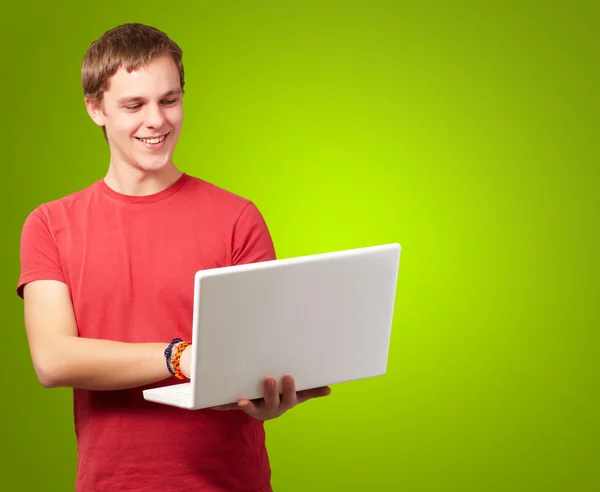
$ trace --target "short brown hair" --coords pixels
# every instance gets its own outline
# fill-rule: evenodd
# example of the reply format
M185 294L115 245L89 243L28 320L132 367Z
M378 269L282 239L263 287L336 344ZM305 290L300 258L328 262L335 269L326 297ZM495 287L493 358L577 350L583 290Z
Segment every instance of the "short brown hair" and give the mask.
M149 64L153 59L166 54L171 55L176 64L179 74L182 93L184 89L184 69L182 59L183 53L180 47L163 32L153 27L137 23L127 23L114 28L106 32L98 39L91 44L84 57L82 69L82 84L85 96L93 97L98 103L102 102L104 92L108 89L108 84L111 77L122 67L131 72Z

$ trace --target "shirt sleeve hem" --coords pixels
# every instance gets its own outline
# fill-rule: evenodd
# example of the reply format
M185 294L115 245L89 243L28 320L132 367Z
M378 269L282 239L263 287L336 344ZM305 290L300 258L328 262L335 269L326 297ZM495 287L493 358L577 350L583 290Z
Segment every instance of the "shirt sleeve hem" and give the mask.
M19 297L23 298L23 290L25 285L33 281L40 280L54 280L66 283L63 275L57 272L53 271L40 271L36 272L25 274L20 277L18 282L16 292Z

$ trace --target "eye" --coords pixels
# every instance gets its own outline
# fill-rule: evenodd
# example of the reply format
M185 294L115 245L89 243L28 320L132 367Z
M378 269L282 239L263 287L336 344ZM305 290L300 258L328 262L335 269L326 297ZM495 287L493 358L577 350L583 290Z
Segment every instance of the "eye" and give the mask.
M135 110L140 108L141 106L141 104L136 104L134 105L130 105L126 106L126 109L131 110Z
M178 100L176 99L172 99L168 100L164 100L163 103L167 105L171 105L175 103Z

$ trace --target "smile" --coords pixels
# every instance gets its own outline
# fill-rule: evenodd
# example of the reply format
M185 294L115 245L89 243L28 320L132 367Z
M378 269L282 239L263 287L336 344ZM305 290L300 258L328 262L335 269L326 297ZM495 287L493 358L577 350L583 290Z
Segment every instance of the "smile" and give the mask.
M167 135L166 134L159 137L147 138L145 138L135 137L139 140L144 143L149 144L158 144L163 142Z
M143 144L145 148L155 151L161 149L165 144L166 137L170 135L170 132L161 136L144 138L138 137L134 137Z

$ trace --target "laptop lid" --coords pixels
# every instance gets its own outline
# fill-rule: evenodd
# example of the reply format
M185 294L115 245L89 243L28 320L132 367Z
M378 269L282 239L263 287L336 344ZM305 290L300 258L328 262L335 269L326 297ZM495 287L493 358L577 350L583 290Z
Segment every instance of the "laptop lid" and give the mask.
M199 271L194 281L193 350L191 387L192 395L191 408L203 408L234 402L242 398L252 399L262 397L264 376L273 376L279 381L284 374L292 374L299 390L382 375L386 373L401 248L395 243L355 249Z

